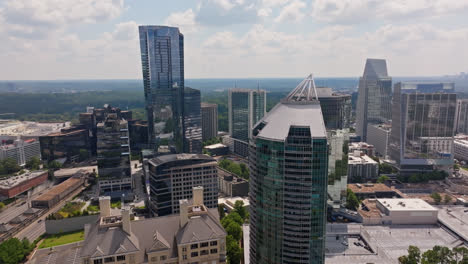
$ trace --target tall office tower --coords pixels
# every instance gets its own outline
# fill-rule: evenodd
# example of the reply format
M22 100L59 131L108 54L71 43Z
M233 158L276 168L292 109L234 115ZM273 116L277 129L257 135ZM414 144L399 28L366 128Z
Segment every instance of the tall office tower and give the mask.
M324 263L327 187L327 136L320 105L315 88L312 84L310 76L279 103L258 122L252 132L249 155L250 179L249 199L250 203L250 263Z
M176 143L179 139L179 147L178 151L182 151L182 119L182 110L184 86L184 51L183 46L184 38L178 28L163 26L139 26L140 45L143 77L143 81L148 124L149 144L157 147L159 134L164 134L173 133Z
M334 92L331 88L321 87L317 87L316 89L321 108L326 129L329 148L328 165L328 194L330 205L337 209L345 205L346 201L347 179L348 146L349 138L349 131L351 111L351 95ZM312 84L314 83L312 77L313 76L309 76Z
M201 154L171 154L169 155L163 155L149 160L148 164L148 168L150 184L150 210L153 215L161 216L173 214L179 212L179 200L188 199L191 197L191 191L193 187L200 186L204 186L204 204L210 208L217 208L218 187L217 163L215 159L207 155Z
M266 92L263 90L235 89L230 89L228 96L229 133L233 140L233 147L235 153L244 157L248 156L248 141L251 136L252 127L266 114Z
M119 112L110 110L105 115L105 120L97 124L97 159L99 179L98 181L100 193L104 195L109 195L118 198L123 194L131 192L132 188L132 184L130 162L130 154L128 130L128 124L126 120L122 118Z
M458 133L464 134L468 134L468 99L459 99L457 101L455 125L455 132Z
M361 137L361 141L367 141L367 125L370 124L382 123L391 119L391 111L392 79L388 75L387 70L386 61L382 59L367 59L363 76L360 78L359 83L358 97L356 113L356 134Z
M202 135L203 141L204 141L217 137L218 131L218 113L217 109L218 105L216 104L205 103L201 103L202 123Z
M395 160L400 170L400 174L411 175L409 174L431 171L435 169L442 170L449 172L453 166L453 156L452 152L454 131L456 103L456 95L454 87L454 83L426 83L405 82L395 84L393 98L392 127L389 145L389 151L392 159Z
M183 151L186 153L202 153L202 128L201 105L201 101L200 90L195 89L186 87L184 89L183 121L183 136L184 142L183 147L184 147Z

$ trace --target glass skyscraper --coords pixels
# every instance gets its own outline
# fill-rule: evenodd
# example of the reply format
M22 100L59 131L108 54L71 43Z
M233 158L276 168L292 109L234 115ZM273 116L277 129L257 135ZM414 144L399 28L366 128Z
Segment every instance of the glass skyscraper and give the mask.
M450 171L453 165L453 154L452 154L454 130L456 105L456 95L453 83L427 83L403 82L395 84L393 100L392 125L389 147L391 158L395 160L400 169L400 173L408 175L414 173L419 173L436 169Z
M202 153L202 129L201 106L201 101L200 90L195 89L187 87L184 88L183 122L184 153Z
M327 187L327 136L319 102L316 95L315 87L311 88L309 81L301 83L295 90L279 103L255 125L249 147L250 187L249 195L250 201L250 263L309 263L320 264L324 263Z
M182 110L184 87L184 38L178 28L163 26L139 26L139 30L141 57L146 108L148 121L149 144L156 147L160 138L159 134L171 134L175 139L175 143L181 152L182 142Z
M324 121L327 132L328 146L328 194L331 205L335 208L340 208L346 201L348 155L349 131L351 111L351 95L333 92L332 88L322 87L317 87L316 89L321 108Z
M243 156L248 156L248 142L254 124L260 120L266 114L266 94L264 90L237 89L230 89L228 96L229 134L234 140L234 152Z
M387 70L386 61L382 59L367 59L363 76L360 78L359 83L357 107L356 112L356 134L361 137L361 141L366 141L367 135L367 124L383 123L391 119L391 111L392 79L388 75Z

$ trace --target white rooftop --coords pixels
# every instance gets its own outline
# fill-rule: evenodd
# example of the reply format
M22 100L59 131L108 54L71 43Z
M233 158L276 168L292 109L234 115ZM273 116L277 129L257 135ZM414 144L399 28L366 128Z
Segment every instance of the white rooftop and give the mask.
M205 146L206 149L212 149L226 147L226 145L219 143L215 144L213 144L211 145Z
M288 135L291 126L310 127L311 138L326 138L326 133L320 104L318 102L282 102L277 104L260 122L264 122L266 124L256 137L267 139L282 141L284 141Z
M385 207L391 211L438 211L437 209L430 205L428 203L421 199L405 199L401 198L403 199L377 199L378 202Z

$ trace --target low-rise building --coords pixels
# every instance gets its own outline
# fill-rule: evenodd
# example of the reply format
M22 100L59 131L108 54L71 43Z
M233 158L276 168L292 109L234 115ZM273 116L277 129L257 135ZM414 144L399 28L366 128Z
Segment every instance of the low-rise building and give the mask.
M219 156L228 155L229 153L229 147L223 144L219 143L211 145L209 145L204 147L204 150L208 151L210 155L215 156Z
M0 146L0 160L10 158L15 160L20 167L24 165L33 158L35 157L39 159L41 158L40 145L39 141L32 139L28 139L26 140L16 139L13 144L5 145Z
M192 263L226 263L226 233L220 223L217 209L208 209L203 203L203 187L194 187L193 192L193 199L179 201L180 209L180 214L131 221L129 208L123 208L121 216L110 216L110 201L101 202L101 216L97 223L85 225L85 239L79 254L84 264L121 263L148 263L152 264L161 263L187 264Z
M31 201L32 207L39 208L50 208L57 204L71 193L83 185L85 180L83 177L73 177L53 187L45 193Z
M235 203L240 200L243 204L243 208L244 206L248 212L249 211L250 205L250 203L248 197L226 197L224 198L219 198L218 200L218 204L223 206L227 211L229 213L234 210Z
M353 142L349 144L349 153L353 153L355 151L359 151L369 156L374 156L374 146L368 143L364 142Z
M227 196L232 197L239 196L244 197L248 196L249 186L249 182L244 179L237 176L232 173L221 168L217 166L218 174L218 180L219 192Z
M468 161L468 140L466 139L455 139L454 142L453 147L454 145L454 158L460 161Z
M347 184L347 188L353 191L360 200L371 198L401 198L401 193L397 189L388 187L388 186L382 183L366 183L364 184L357 183L353 184Z
M363 224L403 225L429 225L436 224L438 220L438 209L430 205L422 199L413 199L402 198L398 199L382 199L368 200L363 203L364 204L363 208L359 210Z
M387 151L388 143L391 131L391 125L389 124L368 124L367 129L367 141L368 143L373 145L375 149L375 154L382 157L387 157Z
M48 175L48 171L35 171L31 172L27 172L23 174L17 176L13 176L0 180L0 195L7 198L11 198L16 196L26 191L47 181Z
M379 164L374 160L360 151L357 150L349 153L348 158L348 179L352 182L358 182L371 180L375 180L378 176L379 168Z

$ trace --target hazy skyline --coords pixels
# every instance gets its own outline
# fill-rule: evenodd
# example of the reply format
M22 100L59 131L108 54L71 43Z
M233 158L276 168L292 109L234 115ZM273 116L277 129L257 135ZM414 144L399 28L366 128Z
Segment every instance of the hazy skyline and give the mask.
M186 0L182 1L144 0L83 0L79 1L47 0L1 0L0 5L0 68L0 80L99 79L142 79L137 25L144 24L178 26L185 37L185 78L251 78L274 77L302 77L311 72L320 77L356 77L362 75L366 58L382 58L387 60L388 71L390 76L423 76L453 74L468 70L468 19L468 0L416 0L412 1L342 0Z

